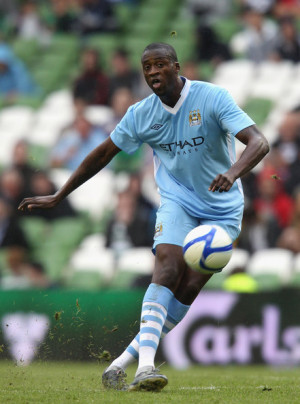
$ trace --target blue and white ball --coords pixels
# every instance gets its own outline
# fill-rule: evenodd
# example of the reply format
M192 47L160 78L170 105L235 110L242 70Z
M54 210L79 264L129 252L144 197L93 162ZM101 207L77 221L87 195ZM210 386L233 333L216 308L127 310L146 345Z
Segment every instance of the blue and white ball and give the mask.
M183 252L185 261L189 267L204 274L214 274L222 271L229 261L232 255L232 241L225 229L217 225L200 225L189 232L185 238L183 246Z

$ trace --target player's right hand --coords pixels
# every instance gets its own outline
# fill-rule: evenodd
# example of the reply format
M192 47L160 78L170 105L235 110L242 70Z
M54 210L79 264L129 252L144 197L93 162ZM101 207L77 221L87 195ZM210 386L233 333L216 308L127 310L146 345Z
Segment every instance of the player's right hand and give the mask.
M59 202L59 201L56 195L50 195L46 196L41 196L26 198L21 202L18 208L18 210L23 211L28 211L36 209L47 209L55 207Z

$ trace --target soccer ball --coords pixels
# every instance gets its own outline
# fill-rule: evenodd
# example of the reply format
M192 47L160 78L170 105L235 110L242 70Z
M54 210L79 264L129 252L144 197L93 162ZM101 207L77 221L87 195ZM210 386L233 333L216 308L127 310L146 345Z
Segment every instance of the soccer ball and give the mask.
M232 241L226 230L217 225L200 225L189 232L184 240L183 249L183 253L185 261L189 267L204 274L212 274L220 272L226 266L230 259L232 254Z

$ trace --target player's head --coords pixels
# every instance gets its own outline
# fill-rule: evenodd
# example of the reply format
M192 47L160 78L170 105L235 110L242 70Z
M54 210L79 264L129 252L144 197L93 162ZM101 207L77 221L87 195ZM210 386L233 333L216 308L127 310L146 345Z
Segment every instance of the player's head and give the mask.
M144 49L141 60L144 76L147 83L154 93L160 96L162 96L173 90L174 86L178 83L179 77L178 72L179 74L180 67L175 49L171 45L164 43L152 43Z
M145 52L152 51L161 51L164 53L165 57L167 57L174 62L178 62L178 58L175 50L172 46L166 43L156 42L148 45L144 50L143 54L143 56Z

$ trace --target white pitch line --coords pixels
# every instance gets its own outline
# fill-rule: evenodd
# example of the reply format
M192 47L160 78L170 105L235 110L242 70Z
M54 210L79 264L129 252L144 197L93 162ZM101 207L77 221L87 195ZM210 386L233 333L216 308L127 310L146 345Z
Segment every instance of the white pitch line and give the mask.
M215 386L206 386L201 387L182 387L178 389L180 390L215 390L220 391L220 388Z

